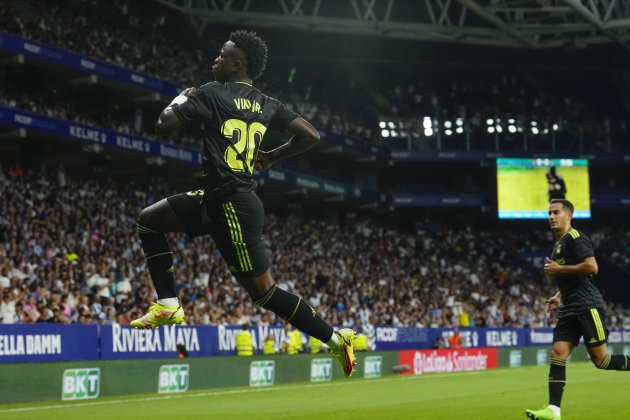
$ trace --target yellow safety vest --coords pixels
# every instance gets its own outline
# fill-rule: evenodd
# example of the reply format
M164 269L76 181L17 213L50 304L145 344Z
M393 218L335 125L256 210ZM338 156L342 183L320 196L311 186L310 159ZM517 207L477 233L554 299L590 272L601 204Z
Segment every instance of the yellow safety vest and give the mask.
M368 349L368 345L367 336L364 334L359 334L355 337L354 346L354 351L367 351Z
M283 353L290 355L293 355L297 354L297 350L294 345L290 342L285 341L282 343Z
M290 332L291 346L295 348L296 349L296 353L301 352L303 352L302 335L300 331L295 330Z
M285 354L292 355L298 354L298 353L302 348L301 338L301 334L297 331L290 331L287 335L285 341L283 341L283 351Z
M263 354L267 355L271 354L275 354L275 344L273 339L271 340L269 340L265 341L263 349Z
M470 325L470 321L468 312L464 311L459 317L459 326L462 327L469 327Z
M251 337L251 333L248 331L240 331L236 336L236 348L237 356L252 356L253 354L252 344Z
M320 340L316 338L311 336L310 339L310 353L313 354L321 353L322 343Z

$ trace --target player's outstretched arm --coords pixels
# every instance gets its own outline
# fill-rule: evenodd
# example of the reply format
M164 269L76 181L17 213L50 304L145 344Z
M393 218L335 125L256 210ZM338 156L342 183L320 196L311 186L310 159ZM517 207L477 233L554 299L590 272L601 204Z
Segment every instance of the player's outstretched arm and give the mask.
M270 151L266 152L260 150L256 158L255 169L260 171L265 170L278 161L304 152L312 147L319 142L320 136L317 130L307 121L300 116L289 123L287 130L294 135L284 144Z
M175 97L171 103L164 109L158 118L155 128L156 135L161 136L168 136L173 134L180 129L183 125L182 123L173 111L173 108L187 101L188 97L194 93L196 89L194 87L188 88L181 92L179 96Z

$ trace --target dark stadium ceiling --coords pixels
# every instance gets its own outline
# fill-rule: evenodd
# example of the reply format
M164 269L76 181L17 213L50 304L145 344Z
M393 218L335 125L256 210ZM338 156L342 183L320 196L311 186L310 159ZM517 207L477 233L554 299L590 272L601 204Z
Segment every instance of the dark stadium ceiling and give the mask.
M255 27L266 27L345 34L377 36L385 38L457 43L490 46L542 49L569 46L579 48L594 44L616 43L630 51L630 1L625 0L382 0L153 0L186 14L200 35L209 23L239 24Z

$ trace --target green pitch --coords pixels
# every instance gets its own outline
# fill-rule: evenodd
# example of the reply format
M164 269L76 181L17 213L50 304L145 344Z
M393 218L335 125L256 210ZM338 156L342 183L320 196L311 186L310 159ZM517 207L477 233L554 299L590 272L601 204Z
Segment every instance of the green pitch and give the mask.
M439 419L505 419L524 418L525 408L538 408L547 402L547 366L539 366L478 372L419 376L390 376L379 379L340 380L321 384L304 383L256 388L237 388L184 393L165 396L154 394L107 398L79 402L27 404L0 407L0 419L140 419L260 419L409 419L416 418ZM627 397L630 381L630 373L599 371L588 362L569 364L567 372L568 383L566 388L562 414L564 419L629 418Z

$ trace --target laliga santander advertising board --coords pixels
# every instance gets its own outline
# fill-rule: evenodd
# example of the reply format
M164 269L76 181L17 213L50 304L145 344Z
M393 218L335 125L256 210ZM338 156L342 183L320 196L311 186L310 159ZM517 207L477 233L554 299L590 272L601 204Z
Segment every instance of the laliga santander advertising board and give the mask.
M471 348L465 349L412 350L399 351L399 363L402 365L409 365L410 369L402 374L412 374L419 375L433 373L444 373L470 371L493 369L498 367L498 352L496 348Z

